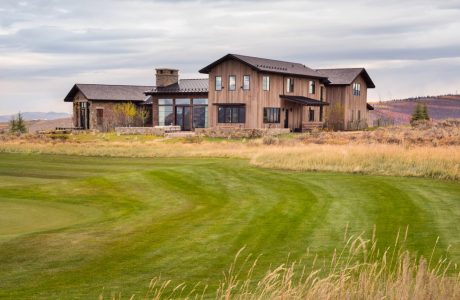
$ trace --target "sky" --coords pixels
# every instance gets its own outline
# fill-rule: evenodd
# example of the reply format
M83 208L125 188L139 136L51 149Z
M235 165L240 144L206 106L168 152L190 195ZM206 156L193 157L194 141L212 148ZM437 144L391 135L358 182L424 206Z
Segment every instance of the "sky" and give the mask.
M70 1L50 0L23 1L17 0L0 0L0 114L33 111L71 112L71 104L62 101L74 83L88 83L154 85L154 68L167 67L180 69L181 78L200 78L199 69L228 53L234 53L303 63L312 68L349 67L365 67L377 87L369 90L368 101L380 101L417 96L460 93L460 0L388 0L384 1L360 0L298 1L250 0L246 1L204 0L199 1L173 0L148 1L144 0L74 0Z

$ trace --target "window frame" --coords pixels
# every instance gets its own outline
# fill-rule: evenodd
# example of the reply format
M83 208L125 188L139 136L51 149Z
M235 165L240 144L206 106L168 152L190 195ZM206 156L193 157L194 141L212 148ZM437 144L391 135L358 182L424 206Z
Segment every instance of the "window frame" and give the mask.
M243 78L243 84L242 86L244 91L246 91L250 90L250 84L251 86L250 80L251 82L250 77L250 75L244 75ZM246 77L247 79L247 89L245 84L246 82Z
M294 78L290 77L288 79L287 77L286 84L286 89L287 93L293 93L294 91Z
M217 107L217 123L222 124L241 124L245 123L246 119L246 107L243 105L220 105L218 106Z
M263 75L262 86L262 90L265 91L270 91L270 76L268 75Z
M281 109L278 107L264 107L263 110L263 123L266 124L273 124L280 123L280 119Z
M220 75L216 76L215 77L215 91L222 91L223 87L222 82L222 76ZM216 79L220 78L219 79L220 84L218 88L218 80Z
M236 91L236 75L229 75L228 80L228 90L231 91ZM233 80L233 87L232 84L232 78Z
M309 106L308 115L308 122L315 122L315 110L310 107Z

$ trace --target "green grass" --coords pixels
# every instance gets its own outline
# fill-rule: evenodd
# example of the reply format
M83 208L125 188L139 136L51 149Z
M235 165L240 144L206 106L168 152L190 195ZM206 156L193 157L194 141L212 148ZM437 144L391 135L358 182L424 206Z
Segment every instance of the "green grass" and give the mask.
M261 255L255 275L260 275L272 265L282 264L290 254L290 259L300 259L305 256L307 248L326 258L342 243L345 227L350 233L371 232L375 224L380 248L393 245L398 231L409 227L407 249L429 257L438 235L441 239L438 245L439 255L450 245L450 258L460 263L460 185L456 182L422 179L323 173L304 173L270 170L250 167L246 161L233 159L141 159L13 154L0 154L0 298L36 298L95 299L104 291L105 296L120 291L127 299L133 293L144 294L151 279L156 276L179 283L186 282L190 287L199 281L214 288L240 248L246 245L245 254Z

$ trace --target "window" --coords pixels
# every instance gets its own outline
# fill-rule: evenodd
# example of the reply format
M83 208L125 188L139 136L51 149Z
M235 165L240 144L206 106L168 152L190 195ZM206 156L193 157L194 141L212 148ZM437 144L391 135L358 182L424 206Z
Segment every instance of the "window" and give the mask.
M354 120L355 112L356 111L352 110L350 112L351 116L350 114L350 121L353 122Z
M356 96L360 96L360 90L361 92L360 85L359 83L358 83L353 83L353 95Z
M320 100L323 101L324 99L324 86L321 86L320 89Z
M193 106L193 128L207 128L208 126L208 107L203 105L199 105L201 106Z
M208 103L208 99L206 98L196 98L194 99L193 100L193 105L207 105Z
M159 106L158 107L158 122L160 126L168 126L173 124L174 122L173 103L173 99L159 99L158 102Z
M245 123L245 107L243 106L219 106L218 109L218 123Z
M269 91L270 87L270 80L269 76L263 76L263 91Z
M358 110L358 115L357 116L359 122L361 119L361 112L362 111Z
M178 105L190 105L190 99L188 98L179 98L175 100L175 104Z
M97 110L96 108L96 122L97 126L102 126L103 124L103 109L98 108Z
M264 123L279 123L280 121L280 108L264 108L264 118L263 116Z
M292 78L287 78L287 84L286 89L287 87L287 92L290 93L294 92L294 79Z
M215 90L217 91L221 91L222 89L222 77L220 76L216 76L215 79Z
M314 122L315 120L315 111L311 108L309 108L309 113L308 118L309 122Z
M231 91L235 91L236 89L236 76L232 75L230 75L229 78L229 90Z
M315 81L309 81L309 93L311 94L315 94L316 92Z
M243 90L249 90L250 88L250 76L248 75L244 75L243 78Z

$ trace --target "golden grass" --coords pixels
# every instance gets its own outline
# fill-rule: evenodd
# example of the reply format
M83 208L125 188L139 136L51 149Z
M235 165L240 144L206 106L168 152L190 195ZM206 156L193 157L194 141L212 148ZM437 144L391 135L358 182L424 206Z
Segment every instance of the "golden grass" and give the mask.
M19 139L5 139L0 145L0 152L58 154L92 156L135 157L219 157L248 159L252 165L260 167L304 171L326 171L398 176L413 176L452 180L460 180L460 146L410 146L390 144L354 144L350 143L342 145L328 144L307 144L297 139L277 140L275 144L265 145L263 139L244 141L229 141L217 142L197 140L193 144L186 140L173 140L155 139L151 140L109 141L102 139L87 142L75 141L52 141L36 139Z
M341 249L333 251L331 260L321 260L315 255L307 253L305 261L292 262L288 259L286 263L268 270L262 278L254 278L254 272L257 267L257 258L249 265L251 254L244 259L239 259L244 249L238 252L233 263L224 274L219 286L216 291L209 291L207 287L197 284L188 289L186 282L175 286L170 280L162 281L160 277L153 279L145 296L141 297L133 296L129 299L199 299L210 298L210 294L215 295L215 299L354 299L415 299L419 300L432 299L460 299L460 274L457 269L445 256L434 261L433 257L427 258L414 256L408 250L404 250L404 245L408 230L402 239L398 233L394 246L381 251L377 250L375 236L369 240L365 240L362 235L358 236L345 237L345 246ZM121 296L116 296L111 299L121 299ZM104 299L103 294L99 299Z

